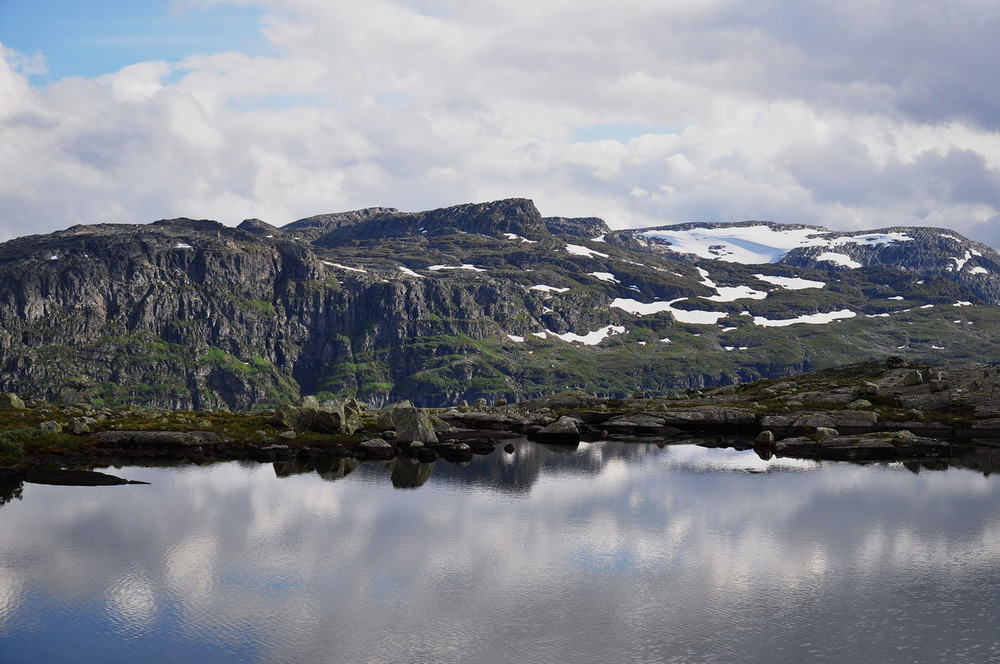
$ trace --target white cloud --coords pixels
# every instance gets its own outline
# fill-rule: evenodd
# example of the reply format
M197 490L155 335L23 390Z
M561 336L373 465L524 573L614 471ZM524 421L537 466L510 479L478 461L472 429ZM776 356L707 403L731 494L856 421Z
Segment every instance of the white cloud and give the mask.
M231 224L253 215L278 225L311 214L379 204L414 210L512 196L532 197L546 215L603 216L613 227L757 218L852 229L912 224L945 226L995 244L1000 213L1000 98L987 65L1000 56L998 12L980 1L914 5L900 0L820 6L773 0L748 5L729 1L657 3L447 1L332 3L315 0L193 0L176 4L175 11L221 3L257 7L272 53L195 53L177 62L143 61L94 80L66 79L33 89L26 76L44 65L44 53L28 58L5 47L0 65L0 206L0 237L97 221L142 221L177 215L212 217Z

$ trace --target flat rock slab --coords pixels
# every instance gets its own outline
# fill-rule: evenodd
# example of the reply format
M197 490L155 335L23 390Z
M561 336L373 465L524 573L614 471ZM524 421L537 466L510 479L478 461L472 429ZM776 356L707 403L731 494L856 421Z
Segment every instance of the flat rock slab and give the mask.
M886 434L874 434L862 436L833 436L820 438L806 437L795 437L776 441L771 447L774 453L781 456L812 459L870 461L936 458L950 456L952 447L944 441L910 435Z
M92 434L101 446L123 449L140 449L144 448L177 450L197 447L219 445L222 441L221 437L213 432L199 431L180 432L176 431L105 431Z

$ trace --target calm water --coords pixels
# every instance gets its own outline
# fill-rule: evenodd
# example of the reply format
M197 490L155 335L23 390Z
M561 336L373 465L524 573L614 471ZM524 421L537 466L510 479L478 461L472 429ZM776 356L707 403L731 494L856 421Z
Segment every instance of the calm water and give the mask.
M864 466L784 460L762 461L751 452L684 446L590 444L568 453L524 442L512 456L501 451L465 466L361 466L324 468L235 464L164 469L129 467L109 472L152 485L84 488L23 485L21 496L0 507L0 662L399 662L857 662L981 662L1000 661L1000 477L960 469L913 472L899 464Z

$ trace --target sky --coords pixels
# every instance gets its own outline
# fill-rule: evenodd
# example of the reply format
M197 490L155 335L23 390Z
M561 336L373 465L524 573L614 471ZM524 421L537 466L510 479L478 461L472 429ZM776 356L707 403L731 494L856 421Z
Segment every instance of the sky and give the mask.
M544 216L600 216L615 228L711 221L767 220L853 230L915 225L945 227L1000 248L1000 91L994 65L1000 61L1000 5L993 0L618 0L152 0L0 0L0 240L89 222L141 223L178 216L215 219L232 226L252 216L279 226L303 217L377 205L412 211L512 197L532 198Z

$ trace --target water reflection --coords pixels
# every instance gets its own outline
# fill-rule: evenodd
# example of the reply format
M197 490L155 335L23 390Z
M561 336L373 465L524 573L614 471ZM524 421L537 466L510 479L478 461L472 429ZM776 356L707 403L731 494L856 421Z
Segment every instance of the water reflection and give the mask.
M993 478L958 469L916 474L902 464L856 465L759 458L751 451L626 444L582 444L572 451L523 443L461 467L441 461L432 467L404 459L379 464L285 465L228 464L173 469L127 468L116 474L153 482L150 486L75 488L26 485L22 497L0 508L0 542L0 661L66 660L83 661L400 661L800 661L814 659L885 661L983 661L999 656L994 641L1000 609L1000 484Z

